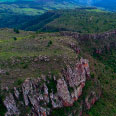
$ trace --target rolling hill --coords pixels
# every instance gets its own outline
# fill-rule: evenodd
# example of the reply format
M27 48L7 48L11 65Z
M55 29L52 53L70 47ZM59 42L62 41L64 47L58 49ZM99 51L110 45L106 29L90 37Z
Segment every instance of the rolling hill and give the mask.
M87 33L95 32L106 31L109 29L114 29L115 27L115 13L108 13L110 12L105 13L105 11L100 10L93 7L85 9L81 6L93 6L102 7L103 4L105 8L105 5L102 0L96 1L92 2L94 1L74 0L75 1L70 0L47 0L43 1L39 0L22 0L4 1L4 0L0 2L0 28L6 28L4 27L13 28L17 28L26 30L43 31L56 31L65 30L83 32ZM83 16L81 23L80 22L81 18L80 13L81 12ZM111 1L114 5L110 5L113 7L114 6L115 8L115 3ZM66 9L70 9L68 14L66 10ZM88 20L89 16L90 16L92 20ZM74 21L70 22L69 23L68 19ZM97 15L99 17L100 15L100 19L97 19ZM110 6L106 6L107 8L108 10ZM105 1L109 4L110 4L109 1ZM74 26L76 25L72 22L74 22L78 25ZM89 12L90 10L95 12ZM105 18L108 18L108 20L106 19L105 21ZM84 13L86 13L85 17L84 14ZM99 26L99 25L103 25L104 26ZM75 13L75 14L73 13L74 11ZM70 14L71 16L71 17L69 16ZM83 25L80 24L83 23ZM64 17L66 16L67 18ZM78 17L79 15L79 18L76 17ZM111 20L110 18L111 15ZM79 14L78 12L79 10ZM20 23L20 27L19 25Z
M20 29L36 31L56 32L61 31L71 31L83 33L97 33L106 31L111 30L116 28L116 23L115 21L116 15L115 13L107 12L94 8L90 8L92 7L88 8L78 8L74 10L64 10L54 11L48 12L40 16L35 18L35 19L28 21L20 26L19 27Z
M22 15L10 14L1 14L2 16L0 20L1 22L0 27L3 28L7 27L12 28L16 28L24 30L32 31L45 32L49 32L68 31L73 31L83 33L95 33L102 32L114 29L116 28L116 21L115 23L116 14L111 12L108 12L94 8L90 7L86 8L81 8L66 10L59 10L49 11L41 15L35 16Z

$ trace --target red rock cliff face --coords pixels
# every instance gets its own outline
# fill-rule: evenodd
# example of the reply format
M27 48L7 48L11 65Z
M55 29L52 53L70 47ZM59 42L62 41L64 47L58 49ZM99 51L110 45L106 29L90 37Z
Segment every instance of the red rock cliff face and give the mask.
M73 106L74 102L78 101L78 100L81 95L87 79L90 78L90 73L88 60L81 58L79 62L78 60L77 63L72 69L70 66L67 66L67 70L65 70L63 76L58 79L57 80L54 76L54 82L56 82L56 87L57 91L54 92L51 88L51 92L48 87L47 85L51 82L48 80L42 80L42 78L33 79L26 79L21 88L14 88L14 93L11 93L7 96L6 97L4 101L4 105L6 106L7 110L6 116L10 116L15 115L17 116L21 114L21 110L20 109L21 105L23 107L31 106L31 113L27 115L34 116L46 116L51 115L52 110L60 108L65 107ZM92 105L97 101L100 96L100 94L97 96L95 92L93 92L86 98L85 102L85 106L88 108L86 109L90 109ZM82 115L82 107L81 110L79 113L80 116ZM48 105L51 104L51 107ZM70 89L71 87L71 91Z

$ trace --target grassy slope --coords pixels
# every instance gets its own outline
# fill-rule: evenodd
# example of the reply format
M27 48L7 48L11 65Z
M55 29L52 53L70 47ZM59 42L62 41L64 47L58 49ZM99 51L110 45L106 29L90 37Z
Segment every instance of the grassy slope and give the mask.
M0 27L6 27L13 28L15 27L26 30L39 31L52 32L56 32L64 30L67 31L74 31L82 33L94 33L107 31L111 29L115 29L116 27L116 20L115 22L116 15L115 13L107 12L98 9L92 8L83 8L72 10L62 10L56 11L58 10L52 11L50 11L46 13L43 13L49 10L49 8L52 9L52 8L44 6L41 7L41 10L37 3L37 7L32 4L31 9L29 4L27 4L27 8L23 3L24 6L22 8L21 3L19 6L15 5L12 6L12 3L11 5L6 7L2 4L0 4L0 13L1 11L0 18ZM38 14L39 10L41 15ZM57 6L52 5L55 7ZM45 11L42 10L45 9ZM18 25L19 24L21 25Z
M75 10L63 11L58 11L61 12L61 16L60 17L55 19L51 22L50 22L46 25L45 26L43 29L44 32L44 30L47 31L61 31L59 30L75 31L83 33L93 33L106 31L110 29L115 29L116 27L116 23L115 21L116 15L115 13L105 12L95 9L88 10L84 9L79 9Z
M73 3L69 2L50 2L52 1L46 2L41 2L43 1L39 2L36 2L32 0L33 1L29 0L31 1L18 1L10 2L12 1L8 2L1 2L0 5L0 10L1 12L5 11L21 15L23 14L24 15L28 15L32 16L33 14L33 16L38 15L40 15L44 13L49 10L58 9L73 9L77 7L77 5Z
M83 33L97 33L106 31L111 30L116 28L116 20L115 22L116 15L115 13L107 12L98 9L92 8L79 8L81 9L69 10L65 10L53 11L46 13L42 15L37 18L33 18L33 19L28 21L20 26L19 28L27 30L39 31L50 32L67 31L73 31Z
M71 49L69 45L74 42L78 47L78 42L74 39L70 37L66 36L62 36L58 33L42 33L36 34L38 33L30 32L20 31L20 33L16 33L11 29L1 29L0 32L0 69L5 71L5 73L2 73L0 78L1 82L1 87L3 88L7 86L11 88L14 86L19 86L23 82L25 78L36 78L40 76L42 74L49 75L49 74L57 76L55 77L60 77L62 69L66 67L67 64L74 65L74 63L76 63L77 56L75 52ZM69 113L73 110L77 110L77 108L81 102L81 98L76 104L75 102L74 107L71 107L65 108L58 110L54 110L53 115L58 116L67 116L67 113ZM49 62L39 61L34 61L40 56L45 56L49 57L50 61ZM0 100L1 105L0 106L0 115L4 116L4 114L6 110L3 106L3 104ZM89 91L90 87L94 87L93 82L90 86L90 83L88 89L86 88L85 92Z
M116 65L116 51L115 47L111 48L108 52L107 50L101 54L99 55L93 54L94 48L100 48L104 46L109 45L113 42L114 44L116 41L116 37L110 37L109 39L105 39L105 40L101 38L98 41L93 39L89 41L90 40L86 41L85 40L82 44L81 42L81 48L83 52L82 51L83 56L88 58L89 59L92 73L92 76L93 74L95 78L96 77L100 80L102 87L102 95L100 100L96 103L95 104L93 108L89 111L86 113L90 116L115 116L116 114L116 81L116 69L115 71Z
M78 6L72 3L64 2L65 3L49 2L50 3L42 2L42 3L40 2L36 3L32 1L25 2L19 1L17 2L1 2L0 5L0 28L2 28L7 27L12 28L20 26L18 24L22 25L24 23L26 23L31 20L32 21L34 19L38 19L35 17L37 17L42 14L50 10L63 9L73 9L77 7ZM23 26L22 26L21 30L23 28L24 30ZM39 23L41 21L40 19Z
M1 59L0 65L1 69L5 71L5 74L3 74L1 80L4 87L6 84L10 86L18 80L19 81L21 81L29 77L37 77L44 73L46 73L50 72L57 75L62 70L65 65L64 61L67 62L69 61L74 62L75 60L76 54L70 48L68 44L72 42L74 43L75 42L74 40L70 40L70 38L66 37L62 37L57 34L58 33L50 34L38 34L30 32L24 32L22 31L18 34L16 34L12 31L14 30L6 30L6 29L0 31L0 61ZM49 57L50 61L51 62L42 63L44 62L39 61L35 61L40 55ZM15 37L18 39L14 40L14 38ZM70 53L70 57L69 55Z
M66 67L67 64L74 65L76 58L76 54L69 46L70 43L78 43L74 40L69 37L63 37L58 34L60 33L50 33L52 34L46 33L42 33L38 34L33 32L28 32L20 31L20 33L16 33L11 29L1 29L0 32L0 70L6 71L3 73L1 73L0 82L1 82L0 89L6 87L7 85L10 89L14 86L20 86L25 79L28 78L37 78L41 76L41 74L48 75L55 75L56 77L60 77L62 69ZM3 116L6 111L6 110L3 106L3 104L1 100L0 102L0 115ZM37 58L41 56L47 56L50 60L49 62L41 61ZM2 98L0 92L0 99Z

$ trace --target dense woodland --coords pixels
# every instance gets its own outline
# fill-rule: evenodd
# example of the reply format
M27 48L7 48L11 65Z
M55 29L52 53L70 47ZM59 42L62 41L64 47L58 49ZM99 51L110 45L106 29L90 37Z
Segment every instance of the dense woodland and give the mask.
M0 22L1 20L0 27L2 28L7 27L12 28L16 28L20 29L25 30L48 32L68 31L73 31L83 33L93 33L102 32L115 29L116 27L116 20L115 22L116 15L115 13L109 12L104 11L93 8L89 9L91 8L82 9L78 8L79 9L71 10L66 10L50 11L42 15L35 16L21 15L11 14L9 13L1 14Z

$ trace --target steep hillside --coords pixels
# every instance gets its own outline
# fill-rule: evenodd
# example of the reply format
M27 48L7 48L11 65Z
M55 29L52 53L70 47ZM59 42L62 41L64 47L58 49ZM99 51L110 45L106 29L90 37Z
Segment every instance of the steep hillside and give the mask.
M82 1L74 0L76 1L68 0L49 0L45 1L41 0L37 1L33 0L30 1L26 0L17 0L13 1L9 1L5 2L1 1L0 4L0 28L6 28L4 27L12 28L16 28L28 30L35 30L49 31L47 30L54 31L64 30L77 31L84 32L84 33L88 31L91 32L96 32L106 31L109 29L114 29L115 27L115 23L114 18L115 20L115 15L111 13L109 16L109 13L103 13L106 12L95 8L88 8L86 9L81 6L83 8L77 10L65 11L57 11L55 10L64 9L71 9L80 8L81 3L82 4L85 4L84 7L87 6L86 4L96 4L99 8L99 1L93 3L93 1L89 0L90 1L80 0ZM45 16L46 14L46 12L51 12L49 11L54 10L54 14L56 15L59 14L63 15L60 18L56 17L49 17ZM100 14L100 22L99 19L96 17L99 17ZM41 17L44 17L44 19L41 20ZM101 22L101 19L103 19L104 22ZM77 23L76 27L74 23L75 22ZM106 22L105 19L108 18L108 19ZM71 18L72 22L69 22ZM85 18L82 18L82 14L84 17ZM88 19L90 16L92 18ZM99 29L100 27L104 29ZM82 13L81 17L80 14L80 13ZM90 29L93 28L94 28L94 30ZM92 11L92 13L90 12L88 11ZM88 15L84 15L85 13ZM81 18L82 20L80 23ZM19 23L20 25L20 26L18 25ZM54 26L54 27L51 26L55 25ZM86 17L84 16L87 16L87 18ZM110 18L111 15L111 20ZM60 25L58 24L61 23ZM82 25L80 24L83 23ZM98 26L101 25L103 26Z
M0 110L0 115L4 115L5 111L9 115L20 115L24 116L29 113L29 114L33 114L39 116L40 114L43 116L51 115L54 116L66 116L70 114L75 115L79 114L80 115L90 109L94 103L98 100L101 94L101 87L97 78L95 80L91 78L88 61L87 59L83 59L79 54L80 48L77 41L72 37L64 36L60 33L43 33L37 34L33 32L28 32L20 31L17 33L10 29L0 29L0 70L1 78L0 76L1 83ZM83 89L86 84L85 90ZM84 92L82 95L82 91Z
M43 2L37 1L27 1L29 2L23 1L17 1L13 2L4 2L0 3L0 28L6 28L4 27L13 28L17 28L26 30L43 31L63 31L61 30L70 31L75 31L84 33L88 33L101 32L116 28L115 19L115 13L107 12L106 12L102 10L90 7L85 8L81 7L83 8L78 7L77 3L69 1L54 1L56 2L50 1ZM58 10L60 9L71 9L69 10ZM76 10L73 9L77 8L76 9ZM53 10L55 11L50 11Z
M0 69L0 116L115 116L116 114L116 44L116 14L112 12L108 12L92 7L86 7L76 8L77 4L87 6L95 5L110 9L111 10L110 4L108 8L102 0L81 0L12 0L2 0L0 3ZM110 2L115 3L114 1L105 1L109 4ZM114 11L115 4L111 7ZM65 9L70 8L69 11ZM3 28L5 27L11 27L9 28Z
M29 21L24 24L22 24L19 28L26 30L43 31L50 32L67 31L73 31L83 33L95 33L102 32L114 29L116 28L116 23L115 21L116 15L115 13L107 12L94 8L90 8L92 7L88 8L80 8L73 10L66 10L52 11L44 14L39 17Z
M11 28L18 27L19 23L21 25L24 23L26 23L31 20L32 22L35 18L36 19L41 15L51 10L62 9L73 9L77 7L77 5L70 2L71 3L67 2L63 2L62 0L62 3L54 2L46 2L40 1L42 2L36 1L23 1L17 0L19 1L10 2L12 1L8 2L1 2L0 5L0 28L8 27ZM38 19L40 23L41 20Z
M116 109L115 98L115 94L116 78L115 80L116 73L115 69L116 65L115 66L116 59L115 55L116 49L116 32L114 29L114 31L97 34L86 34L70 33L62 33L62 35L67 35L73 37L78 41L80 41L79 44L82 51L81 54L82 56L87 58L88 59L89 59L92 72L92 76L93 78L96 77L100 80L102 87L102 95L100 99L95 105L87 114L91 116L112 116L116 115Z
M116 58L115 45L116 31L112 31L98 34L81 34L74 32L43 33L39 33L20 31L17 33L10 29L2 29L0 32L0 55L1 91L1 95L0 99L2 99L0 107L0 114L4 115L7 107L7 113L9 113L17 115L21 113L23 116L30 112L33 114L39 113L44 116L44 114L48 115L57 116L63 116L72 115L76 116L77 114L85 116L87 115L94 116L113 116L116 114L115 87L115 75L116 77L115 66ZM75 83L75 87L71 84ZM102 86L102 91L100 90ZM37 111L38 108L40 112ZM40 99L39 101L36 99ZM96 102L94 101L99 100ZM6 107L5 109L4 104Z

